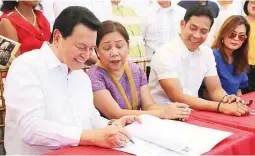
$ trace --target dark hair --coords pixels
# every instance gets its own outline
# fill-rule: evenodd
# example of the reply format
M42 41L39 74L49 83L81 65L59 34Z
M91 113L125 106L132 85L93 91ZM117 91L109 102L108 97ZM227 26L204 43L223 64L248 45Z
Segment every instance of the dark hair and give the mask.
M102 25L101 28L97 31L97 35L96 46L98 47L102 39L106 34L114 32L117 32L121 34L127 43L129 40L129 36L124 26L118 22L114 22L110 20L108 20L103 22L102 21Z
M6 1L2 0L2 4L3 3L0 9L0 11L4 12L9 11L14 9L14 6L15 8L18 4L18 2L16 1ZM40 2L39 5L40 9L43 9L43 7Z
M244 24L246 28L246 32L247 38L239 49L234 50L233 54L234 56L234 62L233 60L234 68L234 73L236 74L240 74L244 72L249 66L248 61L249 41L250 31L250 26L248 22L245 18L245 17L238 15L235 15L231 16L226 20L225 21L221 27L216 38L215 39L212 45L212 48L217 48L220 52L221 55L224 59L227 64L228 60L228 59L226 54L224 50L224 45L225 47L224 41L221 40L230 33L239 25L240 25Z
M194 5L186 11L186 13L184 17L184 21L187 23L193 15L194 16L205 16L209 17L210 21L211 19L211 24L210 28L211 28L214 22L214 18L211 11L209 7L203 5L197 4L198 5Z
M249 0L246 0L243 7L243 10L247 16L248 14L249 16L248 7Z
M51 35L50 42L51 43L53 42L53 38L54 30L58 29L64 38L65 38L71 35L75 26L76 26L79 24L81 24L91 29L96 31L100 28L101 24L97 17L88 9L84 7L80 6L71 6L66 8L59 14L54 23L53 30Z

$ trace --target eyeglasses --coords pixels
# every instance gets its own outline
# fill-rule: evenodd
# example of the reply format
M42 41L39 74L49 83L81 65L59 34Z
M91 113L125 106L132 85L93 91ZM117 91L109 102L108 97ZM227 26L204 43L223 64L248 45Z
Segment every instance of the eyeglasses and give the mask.
M231 32L228 36L228 38L233 39L238 35L238 39L241 41L242 41L246 40L247 36L247 35L242 34L238 34L234 32Z
M255 5L255 1L249 1L251 4Z

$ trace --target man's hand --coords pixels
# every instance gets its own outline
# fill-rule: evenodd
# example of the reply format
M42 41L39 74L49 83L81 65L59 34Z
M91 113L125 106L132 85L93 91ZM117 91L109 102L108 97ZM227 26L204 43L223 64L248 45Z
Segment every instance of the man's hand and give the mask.
M131 138L130 134L128 133L126 129L122 128L121 127L112 125L113 126L108 126L102 129L96 130L92 130L94 131L90 134L83 133L85 134L82 135L91 135L91 141L90 145L93 145L106 148L115 148L123 146L127 144Z
M136 121L139 123L141 123L141 121L137 116L133 115L127 115L129 116L125 116L113 122L112 125L107 126L104 128L96 130L83 130L82 135L80 141L80 145L92 145L107 148L115 148L125 146L131 139L131 137L127 130L123 127L126 127L124 126L130 124Z
M220 106L219 111L224 114L237 116L241 116L248 115L250 112L250 110L246 105L239 102L231 102L233 103L228 104L230 103L222 103Z

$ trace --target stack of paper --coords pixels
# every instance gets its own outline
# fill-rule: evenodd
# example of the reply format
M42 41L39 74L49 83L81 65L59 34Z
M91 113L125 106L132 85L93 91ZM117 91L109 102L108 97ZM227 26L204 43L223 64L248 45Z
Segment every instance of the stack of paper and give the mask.
M126 126L126 127L129 132L133 137L135 144L129 144L122 148L116 149L123 151L134 154L139 155L146 155L147 151L148 152L152 153L148 155L158 155L167 154L176 155L180 154L199 155L211 150L215 145L233 133L201 127L182 122L171 120L162 120L153 116L147 115L141 115L142 124L136 123Z

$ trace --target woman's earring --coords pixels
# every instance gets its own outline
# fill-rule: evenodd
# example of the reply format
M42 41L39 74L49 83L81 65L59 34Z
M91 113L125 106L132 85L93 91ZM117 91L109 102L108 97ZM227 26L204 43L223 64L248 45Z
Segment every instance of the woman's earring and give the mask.
M223 37L221 41L223 44L224 42Z

